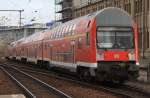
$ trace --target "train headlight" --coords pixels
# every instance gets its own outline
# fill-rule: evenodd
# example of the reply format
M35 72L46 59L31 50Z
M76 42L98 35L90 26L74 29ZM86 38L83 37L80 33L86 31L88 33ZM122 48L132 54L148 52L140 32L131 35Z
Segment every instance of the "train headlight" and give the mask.
M137 64L135 65L140 66L140 63L138 62L135 63Z
M135 59L135 55L134 51L130 51L128 55L129 59L129 60L134 61Z
M97 60L104 60L104 53L97 53Z

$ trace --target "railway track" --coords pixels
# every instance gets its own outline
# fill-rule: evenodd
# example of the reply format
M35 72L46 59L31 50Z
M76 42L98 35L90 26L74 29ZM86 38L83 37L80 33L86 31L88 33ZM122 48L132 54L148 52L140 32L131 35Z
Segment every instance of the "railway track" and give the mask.
M31 75L27 74L27 73L20 70L16 68L8 66L4 65L6 66L0 66L1 69L19 85L24 91L26 96L30 98L73 98L68 95L64 93L50 85L36 78Z
M121 96L121 98L123 97L124 98L150 98L150 92L144 90L136 87L134 86L135 87L128 85L113 85L113 86L109 84L109 86L107 85L105 85L97 83L89 83L81 81L75 78L70 77L71 78L67 78L66 79L66 75L61 76L63 75L61 74L60 76L59 73L57 73L56 72L54 76L54 73L54 72L42 70L40 69L36 69L28 67L22 66L12 65L23 70L27 72L30 72L45 75L43 76L48 76L48 77L52 76L58 77L56 78L62 79L73 82L86 86L94 88L99 90L103 90L114 94L118 96ZM67 76L68 77L70 76ZM56 75L57 74L57 76Z

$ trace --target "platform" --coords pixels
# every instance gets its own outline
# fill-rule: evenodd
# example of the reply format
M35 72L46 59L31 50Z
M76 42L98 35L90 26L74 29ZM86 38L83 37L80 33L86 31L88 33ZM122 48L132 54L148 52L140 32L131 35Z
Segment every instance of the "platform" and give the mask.
M141 57L140 62L140 67L139 65L140 69L139 73L140 77L137 79L140 81L142 81L148 83L150 82L150 57L145 57L147 58L143 59Z
M150 62L150 58L145 58L147 59L140 59L140 68L147 68Z
M133 85L131 86L135 87L145 90L143 91L147 91L150 92L150 84L148 84L140 82L128 82L125 84L129 85Z
M11 95L0 95L0 98L27 98L22 94L13 94Z

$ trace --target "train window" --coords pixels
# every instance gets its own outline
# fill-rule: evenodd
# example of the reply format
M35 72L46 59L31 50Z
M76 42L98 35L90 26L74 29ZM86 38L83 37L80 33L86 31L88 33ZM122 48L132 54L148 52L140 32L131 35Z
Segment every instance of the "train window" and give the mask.
M63 26L61 29L60 35L59 35L61 39L63 31Z
M59 39L62 31L62 28L60 27L58 35L58 37Z
M54 35L54 38L56 38L58 30L58 28L56 28L56 31Z
M88 31L86 34L86 45L89 46L90 46L90 33Z
M59 34L60 39L62 36L63 31L63 27L62 26L61 31Z
M59 28L56 34L56 38L60 37L59 36L59 31L60 33Z
M54 39L55 29L52 34L52 39Z
M71 26L72 25L68 26L68 31L66 35L70 35L71 30Z
M59 39L61 37L62 29L61 27L59 33Z
M76 28L76 24L73 25L73 30L72 34L73 36Z
M72 26L71 24L69 30L68 35L70 36L72 33Z
M56 38L57 28L54 33L54 40Z
M66 25L63 30L63 38L65 35L66 29Z
M60 31L58 30L56 37L57 38L59 38L59 35Z
M91 21L89 21L87 27L87 29L90 25Z
M71 35L74 35L74 23L72 26Z
M72 30L72 25L70 25L69 30L70 33Z
M51 39L53 39L53 31L51 34Z
M59 30L59 29L58 27L55 38L58 38Z
M56 29L54 29L53 34L56 32Z
M55 34L55 38L57 38L57 34L59 29L57 27Z
M55 37L57 30L55 30L55 32L53 34L53 39L55 39Z
M51 39L51 33L49 36L49 39Z
M67 26L66 29L65 35L66 37L69 31L69 27L71 26Z
M50 35L50 39L52 39L52 32Z
M51 34L51 39L53 39L53 31Z
M68 33L70 29L70 25L68 26L67 27L67 33Z
M78 39L78 48L81 48L82 46L82 38L80 36Z
M52 34L52 40L54 37L54 31Z
M55 37L56 29L53 33L53 40Z
M62 37L64 37L65 27L63 27Z
M59 36L59 31L60 33L59 28L56 34L56 38L60 37Z
M72 25L69 26L68 34L70 37L72 30Z
M65 26L64 28L63 37L65 37L65 35L67 27Z

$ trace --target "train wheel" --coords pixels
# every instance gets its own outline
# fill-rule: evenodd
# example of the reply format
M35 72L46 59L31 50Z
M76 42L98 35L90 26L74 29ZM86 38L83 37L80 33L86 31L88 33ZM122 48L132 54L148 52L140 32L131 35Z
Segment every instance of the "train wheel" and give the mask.
M50 64L51 63L47 63L46 67L47 67L48 70L51 70L52 68Z
M126 81L122 79L118 80L114 80L111 82L118 84L122 84Z
M81 70L79 74L80 79L86 81L90 81L91 80L91 76L89 70L87 69L83 69L85 70Z
M122 79L120 81L119 79L119 84L122 84L126 81Z

